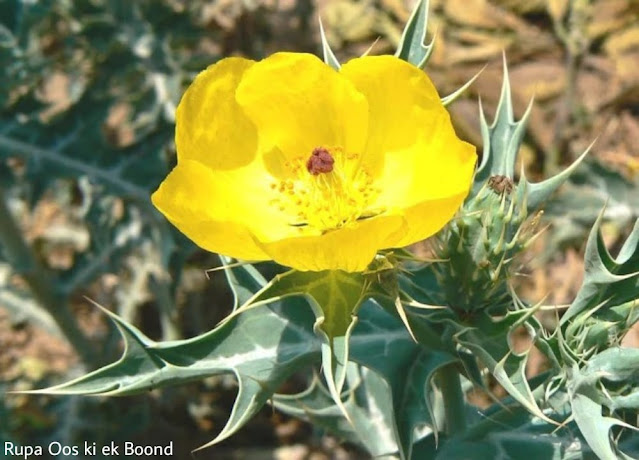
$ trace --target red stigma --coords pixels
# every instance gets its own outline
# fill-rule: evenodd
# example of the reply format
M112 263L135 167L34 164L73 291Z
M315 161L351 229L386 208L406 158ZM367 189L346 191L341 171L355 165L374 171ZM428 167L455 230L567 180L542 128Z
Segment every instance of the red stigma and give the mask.
M313 149L313 150L311 155L307 161L306 166L307 170L313 175L318 175L322 173L328 173L332 172L334 163L335 160L327 149L323 147L317 147Z

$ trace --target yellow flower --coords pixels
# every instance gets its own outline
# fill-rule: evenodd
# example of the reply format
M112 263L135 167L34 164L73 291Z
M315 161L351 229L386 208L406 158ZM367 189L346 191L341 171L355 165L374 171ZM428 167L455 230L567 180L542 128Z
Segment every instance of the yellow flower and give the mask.
M258 62L240 58L226 58L201 72L181 99L176 116L177 165L152 196L153 204L179 229L202 248L244 260L271 260L301 270L339 269L352 272L364 270L380 249L406 246L434 234L451 219L469 191L476 160L475 147L458 139L432 82L421 70L392 56L354 58L337 72L312 55L295 53L278 53Z

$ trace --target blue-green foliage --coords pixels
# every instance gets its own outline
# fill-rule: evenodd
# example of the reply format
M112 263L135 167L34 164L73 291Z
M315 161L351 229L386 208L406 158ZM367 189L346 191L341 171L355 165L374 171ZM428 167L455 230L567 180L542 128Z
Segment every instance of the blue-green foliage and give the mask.
M60 195L61 188L68 187L66 203L74 208L75 216L87 223L90 237L89 247L68 271L56 274L60 281L55 283L65 296L86 285L103 273L117 270L133 246L141 246L146 239L161 252L159 272L166 271L174 246L182 241L151 206L149 196L170 168L173 131L173 112L184 85L192 76L190 70L202 67L203 58L193 51L201 35L195 27L195 11L167 2L141 1L64 2L3 0L0 49L0 65L4 72L0 89L0 168L4 177L3 186L14 184L6 194L36 204L47 191ZM50 108L41 97L41 89L52 76L52 71L65 76L59 92L68 94L68 106L51 114L47 112ZM118 105L129 111L118 127L107 124L108 116ZM24 164L21 174L9 166L9 158L19 158ZM124 144L117 139L117 132L123 125L130 131ZM116 212L119 202L124 202L124 212ZM210 63L216 56L206 56L205 62Z
M77 253L72 267L49 272L49 288L62 303L105 273L135 272L116 286L115 298L129 298L133 311L126 317L135 317L134 309L145 300L142 293L151 275L164 286L155 291L169 293L168 306L173 303L170 296L180 278L183 262L193 247L151 206L150 195L170 169L173 160L174 111L184 87L198 70L219 58L201 51L199 45L205 32L200 21L201 2L191 2L187 5L166 1L145 1L133 2L114 0L75 2L2 0L0 24L0 172L2 188L7 199L35 206L44 198L56 201L71 213L68 217L82 223L88 237L88 247ZM57 75L57 93L65 95L62 107L53 108L43 97L43 89ZM0 290L12 310L33 311L12 300L27 295L14 286L3 285ZM109 118L117 108L126 114L115 124ZM27 269L14 260L9 260L17 274ZM132 253L145 263L131 263Z
M69 323L70 299L86 291L96 279L107 273L123 274L112 292L120 312L131 320L137 317L137 309L149 298L144 294L150 286L167 307L160 310L163 337L171 338L170 324L175 315L173 294L192 246L150 205L150 194L170 170L173 159L173 112L183 90L196 72L220 57L200 50L201 37L206 33L199 17L203 2L140 1L102 0L77 2L0 0L0 200L6 201L19 223L28 212L44 203L54 202L65 211L67 220L79 223L78 235L87 234L86 246L74 253L72 266L53 269L40 262L47 252L37 240L29 253L6 249L10 221L0 221L0 269L0 304L9 311L14 324L27 320L78 343L78 326ZM87 423L81 418L88 413L100 414L106 423L94 429L115 437L117 431L107 426L113 419L99 403L62 403L46 407L50 414L69 422L58 425L53 436L66 439ZM23 421L23 414L12 406L2 406L3 420L13 420L11 427L0 429L3 436L13 429L33 443L33 429L43 423ZM114 357L113 335L107 335L98 346L102 360ZM61 105L52 106L45 89L54 82L57 96L64 95ZM118 107L127 113L116 125L107 120ZM23 275L28 284L10 282L12 274ZM85 339L80 355L93 345ZM95 361L84 363L88 367L100 365ZM60 329L60 317L68 327ZM4 277L7 262L11 271ZM51 418L43 425L50 425L55 419Z

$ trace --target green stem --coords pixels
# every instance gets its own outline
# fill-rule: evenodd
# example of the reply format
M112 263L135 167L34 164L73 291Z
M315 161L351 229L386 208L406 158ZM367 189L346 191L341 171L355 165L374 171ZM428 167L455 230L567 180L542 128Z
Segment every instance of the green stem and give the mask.
M52 317L62 332L88 367L93 368L96 363L92 346L80 330L74 317L71 313L65 300L56 290L47 272L37 260L29 247L23 238L23 233L16 223L7 206L4 192L0 187L0 245L3 249L6 256L14 271L22 276L37 301Z
M579 70L590 45L586 31L590 17L590 0L576 0L571 3L567 25L564 25L560 19L554 18L553 22L556 34L564 46L566 57L566 86L563 97L563 101L559 108L556 119L553 143L544 166L545 171L547 175L553 175L558 171L560 163L564 160L568 150L570 141L570 128L574 125L575 105L577 97L577 89Z
M442 392L445 412L446 433L450 436L463 433L466 429L465 400L461 385L460 376L454 363L442 368L439 372L439 378L440 388Z

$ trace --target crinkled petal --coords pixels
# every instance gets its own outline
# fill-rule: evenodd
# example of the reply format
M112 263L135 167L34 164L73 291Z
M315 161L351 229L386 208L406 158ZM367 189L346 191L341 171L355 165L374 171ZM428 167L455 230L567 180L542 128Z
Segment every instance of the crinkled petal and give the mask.
M237 217L237 209L234 205L232 195L224 187L226 182L220 175L198 162L184 159L172 171L152 196L152 202L167 218L175 226L190 239L204 249L237 258L248 260L265 260L270 258L255 242L249 230Z
M472 181L476 160L475 147L459 139L456 135L447 111L429 114L424 112L424 132L411 146L388 157L379 176L382 190L379 200L381 205L391 209L402 207L411 207L422 202L468 193Z
M176 112L176 143L178 160L196 160L213 169L230 169L246 165L255 158L257 150L257 131L252 122L247 118L235 99L235 91L246 71L254 65L254 61L234 57L224 59L209 67L198 75L183 96Z
M370 118L367 144L365 150L365 161L370 165L379 167L385 161L395 161L386 156L391 153L402 150L412 145L425 127L418 111L436 111L443 110L437 91L426 74L414 66L393 56L367 56L351 60L341 67L340 73L352 82L368 101Z
M354 83L358 90L366 96L370 107L370 134L365 155L369 163L376 166L377 185L381 192L375 204L391 213L403 213L407 221L408 233L393 246L402 246L430 236L441 228L451 218L462 203L469 190L477 157L474 146L462 141L456 136L448 113L441 102L432 83L425 73L410 64L391 56L381 56L354 59L342 67L342 73Z
M343 228L328 232L322 235L298 237L260 244L264 251L278 263L303 271L340 270L351 272L364 271L373 259L377 251L392 241L396 241L405 230L405 223L403 217L395 215L393 216L382 216L358 222L355 226Z
M406 223L406 230L400 234L392 235L384 248L401 248L425 239L435 234L449 222L453 217L462 204L467 194L466 192L457 195L423 202L401 211Z
M368 121L368 109L366 100L353 86L350 82L313 55L297 53L277 53L257 63L246 72L236 92L236 98L248 116L258 128L261 148L266 151L276 146L281 153L281 158L277 155L267 156L268 166L277 175L287 173L279 164L298 157L308 158L315 147L342 147L348 152L361 153L366 140Z

